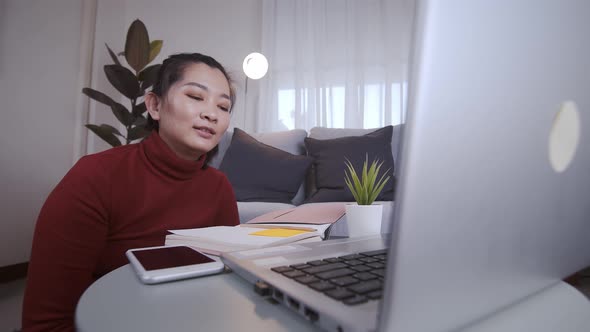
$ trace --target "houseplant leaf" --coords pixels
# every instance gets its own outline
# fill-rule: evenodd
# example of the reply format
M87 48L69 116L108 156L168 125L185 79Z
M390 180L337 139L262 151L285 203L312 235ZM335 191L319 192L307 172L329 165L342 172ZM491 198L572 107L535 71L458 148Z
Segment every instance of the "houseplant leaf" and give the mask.
M390 170L385 171L379 179L379 174L383 163L378 160L374 160L369 167L368 160L368 155L367 155L362 168L360 178L359 177L351 162L347 158L345 161L345 182L349 190L350 190L358 205L371 205L379 195L390 178L391 177L387 175Z
M96 90L89 88L84 88L83 87L82 92L83 93L92 99L109 106L115 102L108 96Z
M147 124L147 119L143 116L137 116L134 121L133 124L135 126L140 126L145 127Z
M108 44L105 43L105 45L107 48L109 54L114 63L114 64L118 65L122 65L121 64L114 52L112 51L108 45Z
M157 79L157 76L161 67L161 64L158 64L147 67L138 74L138 78L141 82L141 89L144 90L154 85Z
M389 170L385 172L384 173L380 179L377 183L376 187L371 195L370 199L371 203L375 201L379 194L382 190L390 178L390 176L384 177L388 174L387 173Z
M87 124L84 126L93 132L113 147L120 146L121 144L120 140L115 135L122 136L117 129L109 125L103 124L99 126L90 124Z
M148 134L149 136L150 131L146 130L143 126L135 126L128 130L128 135L127 139L131 141L146 137Z
M163 45L163 41L161 40L154 40L150 43L149 48L149 56L148 63L152 62L155 58L160 52Z
M128 69L122 66L118 65L105 65L104 70L108 80L118 91L130 99L134 99L138 97L140 90L139 84L134 74Z
M379 183L376 183L379 172L383 163L377 160L371 164L368 174L368 186L367 190L368 194L368 200L372 202L375 198L371 199L371 198L379 185ZM368 155L366 161L368 164Z
M349 180L348 175L345 170L345 181L348 181L350 184L349 188L355 199L359 205L364 205L364 201L362 191L363 193L363 189L361 181L358 176L351 162L347 159L345 163L350 175L350 179Z
M361 179L361 188L362 186L361 195L361 199L365 205L370 205L370 203L368 203L368 192L367 192L369 184L368 177L367 162L366 160L363 164L362 174Z
M351 192L356 202L359 202L360 200L359 196L357 194L357 190L355 190L355 188L353 184L349 178L347 174L345 174L345 182L347 186Z
M131 111L121 104L103 93L89 88L82 89L83 93L92 99L110 107L112 112L119 122L126 127L128 137L123 136L116 128L105 124L99 126L90 124L85 126L112 146L118 146L122 144L128 144L133 140L145 137L150 131L147 125L147 118L143 115L146 111L146 106L144 102L137 104L139 97L143 96L145 90L152 86L157 78L161 63L145 68L160 52L163 44L163 40L155 40L150 43L146 27L140 20L134 20L128 29L125 44L125 50L116 54L106 42L105 45L109 55L114 64L104 66L104 70L108 80L115 88L119 92L129 99L132 106ZM118 56L124 56L132 70L123 65ZM118 138L124 138L123 142Z
M141 71L148 63L150 50L149 36L146 28L143 22L137 19L131 24L127 34L125 46L125 57L129 65L137 72Z
M147 108L146 107L145 102L143 102L139 104L134 106L132 112L135 117L139 116L143 116L141 115L146 112Z
M127 126L131 125L134 121L135 120L131 113L121 104L116 102L111 105L111 109L116 118L125 126Z

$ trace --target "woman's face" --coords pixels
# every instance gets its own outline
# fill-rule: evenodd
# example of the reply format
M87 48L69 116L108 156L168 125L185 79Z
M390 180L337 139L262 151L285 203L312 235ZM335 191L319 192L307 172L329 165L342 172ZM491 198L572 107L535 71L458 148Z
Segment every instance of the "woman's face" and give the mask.
M181 79L173 84L163 98L159 98L153 94L149 94L146 98L146 105L153 119L159 121L159 135L179 157L190 160L195 160L213 149L218 143L229 125L230 119L229 111L231 106L229 84L223 73L219 70L202 63L192 64L185 68Z

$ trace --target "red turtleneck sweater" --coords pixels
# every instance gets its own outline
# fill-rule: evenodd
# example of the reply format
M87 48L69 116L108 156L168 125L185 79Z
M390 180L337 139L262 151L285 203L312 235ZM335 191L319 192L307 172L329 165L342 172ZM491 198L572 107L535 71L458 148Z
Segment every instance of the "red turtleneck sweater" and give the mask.
M39 215L35 231L23 307L23 331L61 331L74 329L74 315L75 307L81 295L97 278L127 263L125 251L131 248L164 245L166 230L224 225L237 225L239 221L236 201L231 185L222 173L211 167L203 167L204 157L197 161L181 160L162 140L155 131L141 143L119 147L81 158L56 187L47 199Z

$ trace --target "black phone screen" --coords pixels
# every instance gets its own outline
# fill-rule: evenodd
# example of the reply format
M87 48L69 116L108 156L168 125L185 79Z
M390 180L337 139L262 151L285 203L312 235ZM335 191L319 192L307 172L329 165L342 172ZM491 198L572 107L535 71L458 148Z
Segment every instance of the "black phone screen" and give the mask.
M190 265L213 262L214 260L190 248L180 246L182 247L168 247L133 251L133 253L146 271Z

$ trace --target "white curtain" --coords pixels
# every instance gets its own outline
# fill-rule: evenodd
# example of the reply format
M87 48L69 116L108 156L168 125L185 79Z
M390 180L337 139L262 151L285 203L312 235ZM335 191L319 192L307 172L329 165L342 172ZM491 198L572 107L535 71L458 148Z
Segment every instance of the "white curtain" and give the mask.
M372 128L403 122L409 50L414 9L413 1L407 0L263 0L262 43L261 51L269 58L269 72L259 83L258 104L253 113L255 118L253 131L262 132L299 128L308 130L315 126L342 128Z

